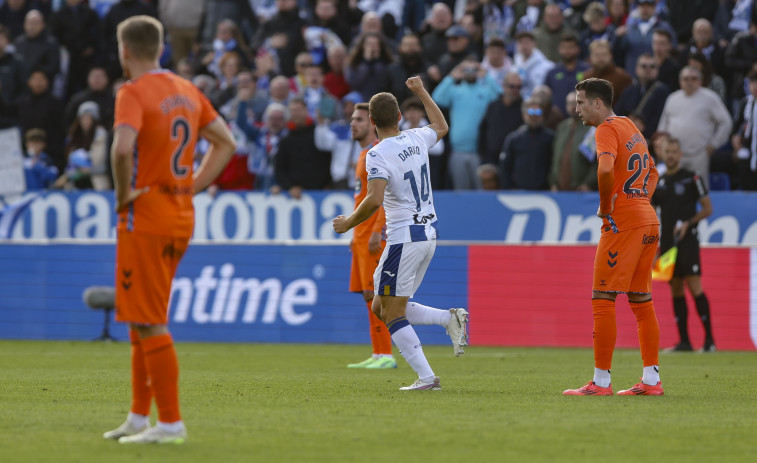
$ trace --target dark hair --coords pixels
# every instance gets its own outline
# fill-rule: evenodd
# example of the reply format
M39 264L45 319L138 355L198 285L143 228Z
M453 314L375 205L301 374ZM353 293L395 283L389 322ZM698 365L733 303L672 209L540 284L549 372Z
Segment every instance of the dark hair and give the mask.
M504 49L506 48L506 44L505 43L501 38L497 37L493 37L488 41L487 46L488 47L496 47Z
M77 116L69 129L68 136L68 141L65 148L65 153L67 157L73 151L81 148L86 150L90 150L98 125L97 120L93 120L93 125L89 131L85 131L80 122L81 118Z
M711 63L705 55L700 52L696 52L689 56L689 60L694 60L702 65L702 86L707 87L711 84L713 77L713 68Z
M757 81L757 69L753 69L748 73L747 77L749 81Z
M363 50L365 42L369 37L376 37L379 41L379 47L380 51L379 56L379 60L385 63L391 63L394 59L391 49L382 35L374 32L369 32L361 35L355 40L355 44L349 54L347 61L349 66L355 67L364 61L363 54Z
M8 28L1 24L0 25L0 35L4 35L9 42L11 41L11 34Z
M362 102L354 105L354 110L362 110L369 111L369 104L364 102Z
M578 39L574 34L570 33L566 33L561 36L560 43L565 43L569 42L575 44L576 46L580 46L580 43Z
M658 28L654 29L653 34L663 35L664 36L672 43L673 41L673 37L671 33L666 29L661 28Z
M595 78L588 78L575 85L575 89L577 92L584 91L587 98L591 100L598 98L602 101L605 106L612 109L613 93L613 87L607 80Z
M25 134L24 139L26 143L35 141L45 143L47 142L47 136L46 132L42 129L38 128L33 128L28 130Z
M391 128L397 125L399 116L399 107L395 96L390 93L382 92L373 96L369 103L369 112L370 116L377 128L382 129L387 128Z
M421 100L417 96L413 96L404 100L401 106L401 110L403 113L409 109L415 108L425 112L425 108Z

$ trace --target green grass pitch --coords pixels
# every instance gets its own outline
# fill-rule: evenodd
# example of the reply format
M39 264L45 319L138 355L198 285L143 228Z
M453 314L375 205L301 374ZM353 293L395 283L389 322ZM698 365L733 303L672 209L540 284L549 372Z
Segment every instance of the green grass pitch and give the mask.
M413 372L401 358L398 370L347 370L345 364L363 359L370 350L367 346L178 343L182 413L190 436L184 446L125 446L101 439L101 433L122 423L129 406L129 344L116 343L0 341L0 460L4 462L412 462L588 462L754 462L757 447L757 352L661 355L661 371L666 393L665 397L562 397L562 389L580 386L592 377L592 352L587 349L494 348L470 347L462 358L454 358L451 347L425 346L431 365L442 379L443 391L401 392L396 389L415 380ZM636 384L641 372L638 350L618 350L615 355L612 386L617 390Z

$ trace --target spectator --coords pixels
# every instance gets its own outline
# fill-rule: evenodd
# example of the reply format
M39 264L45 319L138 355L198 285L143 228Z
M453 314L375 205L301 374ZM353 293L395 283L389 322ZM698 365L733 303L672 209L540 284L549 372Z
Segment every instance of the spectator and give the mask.
M470 56L471 44L470 35L464 27L459 25L455 25L446 30L445 35L447 39L447 53L443 54L439 59L436 67L432 65L429 69L429 76L432 81L438 82L446 76L465 59ZM438 73L435 69L438 69Z
M346 45L350 43L351 36L349 26L337 18L337 5L336 0L316 0L313 19L307 27L303 30L303 34L306 47L313 57L314 63L320 65L324 65L327 58L327 50L332 47L340 45Z
M8 37L12 40L21 35L24 31L24 23L28 12L32 10L34 6L32 0L6 0L0 8L0 23L8 29L10 37Z
M331 95L337 98L341 99L351 90L344 73L347 55L347 49L342 45L332 45L327 52L327 59L329 70L324 76L324 86Z
M225 19L218 23L216 35L212 42L211 49L207 51L202 59L201 64L212 74L221 80L226 76L222 66L221 60L230 53L234 53L239 61L239 66L248 67L251 53L245 43L241 33L235 22L230 19Z
M447 44L446 31L452 26L453 22L452 14L449 6L442 2L438 2L433 5L427 18L428 30L422 37L423 48L426 59L431 63L438 63L440 58L448 51ZM438 79L434 78L437 82L442 79L439 77Z
M32 191L48 189L58 177L58 169L46 153L46 142L47 138L43 129L31 129L25 133L24 140L27 148L25 157L23 163L26 187L27 191Z
M506 43L511 43L515 20L514 14L511 3L505 0L489 0L487 1L482 1L477 8L476 13L482 20L484 41L487 43L496 37Z
M660 116L666 101L670 93L670 89L663 83L657 80L658 69L657 63L651 54L646 53L639 56L636 66L636 79L632 85L626 88L617 100L615 107L615 114L622 116L629 116L634 113L640 114L644 121L645 129L640 130L645 137L650 138L657 130Z
M290 99L291 92L289 79L283 76L277 76L271 81L269 93L269 103L278 103L287 107Z
M270 103L263 114L263 126L259 129L249 123L246 114L246 102L241 100L239 106L236 122L251 142L248 157L248 171L255 175L255 189L264 191L279 192L280 188L276 183L274 171L279 145L282 139L287 135L288 131L286 127L289 116L287 106L276 102Z
M543 112L538 101L530 99L523 103L522 107L525 124L506 138L500 157L503 189L547 190L552 146L555 133L543 126Z
M289 77L295 74L294 64L295 58L305 48L301 32L306 23L300 18L297 4L297 0L275 0L279 12L259 27L252 45L260 54L260 49L269 50L277 56L281 73Z
M424 127L430 123L425 116L425 107L418 97L414 96L404 100L401 109L403 120L400 125L400 130L406 130ZM446 167L444 163L444 158L445 144L444 139L440 139L433 147L429 147L428 151L429 157L429 175L432 189L442 189L444 186Z
M158 5L160 18L165 27L167 38L170 45L172 56L172 61L176 66L181 61L189 57L197 40L199 29L203 16L203 7L206 2L202 1L188 2L184 0L162 0ZM208 10L208 14L214 13Z
M321 190L327 188L331 183L330 169L331 157L329 152L318 150L315 145L315 127L313 121L307 114L307 106L302 98L297 97L289 101L290 121L288 125L289 132L280 142L278 152L275 159L275 177L279 188L286 190L293 199L300 199L304 190Z
M613 96L616 100L632 82L631 76L623 69L616 66L613 60L610 43L606 41L601 40L592 43L590 46L590 62L591 68L584 73L584 78L590 78L592 77L604 79L610 82L613 87Z
M94 101L98 106L100 119L104 127L112 128L113 124L115 101L114 94L110 87L107 74L105 68L101 67L93 67L89 72L87 78L87 88L73 95L65 109L63 123L63 127L70 127L74 122L79 106L86 101Z
M336 120L342 116L337 109L337 100L327 92L323 85L323 69L315 64L305 69L306 86L301 96L305 101L308 108L308 113L311 118L316 118L316 113L319 112L320 116L332 121Z
M99 36L100 20L96 13L87 5L80 0L66 0L59 10L50 17L50 29L53 36L57 39L58 43L68 51L70 61L69 61L66 91L67 98L86 87L87 72L94 63Z
M660 30L664 30L668 32L672 40L674 37L672 27L658 16L655 9L656 4L655 0L638 0L638 17L634 17L630 18L626 25L625 29L619 28L616 32L616 41L613 48L614 55L616 55L616 63L622 63L624 69L632 69L635 65L639 55L652 52L652 39L653 31Z
M419 37L413 33L406 33L402 38L398 49L399 55L399 59L390 65L386 74L386 83L382 86L397 98L400 103L409 97L413 96L412 92L408 89L405 83L408 78L412 76L419 75L425 81L429 79L426 73L428 66L423 57L423 52Z
M61 167L65 164L62 149L62 135L60 130L62 117L62 105L60 100L53 96L49 89L49 80L46 73L41 70L32 70L27 82L29 93L23 95L16 100L16 105L18 109L18 119L23 132L36 128L43 129L47 135L48 145L48 153L57 166Z
M684 48L679 61L687 64L689 56L698 53L704 55L711 64L714 72L719 75L726 75L725 58L725 53L726 49L715 39L714 32L711 22L704 18L698 18L693 24L691 32L692 38Z
M574 90L575 85L584 78L584 72L589 69L589 65L580 59L580 45L577 38L572 34L564 34L560 42L559 47L560 62L546 74L544 84L552 90L552 105L559 108L563 108L565 97ZM573 115L568 114L569 117Z
M673 92L667 100L662 113L658 130L668 132L671 136L680 140L683 152L682 167L697 173L702 177L709 189L709 170L710 158L720 146L727 142L733 125L729 112L718 96L710 90L702 87L702 75L698 70L687 66L680 73L680 90Z
M395 36L389 36L384 32L383 23L379 15L374 12L366 12L362 17L360 23L359 36L369 33L379 34L387 44L392 52L393 54L396 49L397 45L393 38Z
M485 50L485 54L481 66L485 69L487 73L497 84L501 84L513 65L512 60L508 57L505 42L501 39L497 37L493 37L488 43Z
M9 49L10 42L9 31L6 27L0 25L0 96L4 105L10 107L17 96L22 93L25 83L25 78L24 65L12 52L12 48ZM2 127L6 127L15 123L15 119L14 115L4 111Z
M542 23L534 29L533 33L536 43L538 49L543 52L546 58L553 62L557 62L561 57L559 53L559 46L564 35L569 34L576 34L569 26L565 24L563 13L559 6L555 4L548 4L544 10L544 15Z
M196 74L194 68L192 64L188 58L182 58L177 62L175 66L175 70L176 74L183 78L187 80L192 81Z
M522 113L522 100L521 96L522 82L520 75L516 71L512 71L505 76L503 83L503 96L491 102L488 106L479 126L479 142L478 151L482 158L482 164L498 164L505 138L523 124Z
M404 4L404 0L357 0L357 8L366 13L371 12L376 14L381 20L383 30L387 37L395 37L402 23L403 10Z
M689 55L687 65L693 67L701 72L703 76L703 86L710 89L717 94L726 105L727 103L727 90L725 82L722 77L714 73L711 64L703 54L699 53L696 53Z
M362 96L356 92L351 92L342 101L342 111L343 117L333 122L319 114L315 131L315 145L317 149L331 153L331 162L330 169L333 189L353 189L355 182L354 174L360 155L361 148L358 142L352 139L350 123L355 104L362 102Z
M210 100L216 108L220 108L230 100L236 94L237 76L242 68L242 62L241 58L237 53L233 52L226 52L221 58L219 62L219 66L221 74L218 80L215 88L210 94Z
M604 40L611 44L615 42L615 27L607 23L606 16L606 10L602 3L595 1L588 5L583 15L583 19L586 23L587 27L581 34L580 40L582 51L582 57L587 60L590 55L590 46L592 42Z
M109 9L102 22L102 37L101 42L106 61L109 77L115 79L123 74L118 57L118 46L116 32L118 24L132 16L141 15L147 15L157 19L158 18L157 11L154 6L137 0L121 0Z
M625 34L626 30L620 29L625 27L629 16L630 8L629 4L631 0L607 0L606 4L607 8L607 16L606 20L607 24L613 26L616 31L621 30L621 34Z
M543 123L545 127L554 131L559 123L566 119L562 109L557 106L552 104L553 98L553 92L547 85L541 85L533 89L532 98L540 102L543 112Z
M474 53L479 57L484 56L484 51L483 32L481 27L472 13L467 13L460 19L460 24L468 33L470 37L470 48L473 54Z
M679 82L678 77L680 70L680 66L671 55L673 49L673 45L671 33L665 29L658 29L653 32L652 43L652 48L653 54L658 64L658 80L664 83L673 91L678 89Z
M555 133L552 149L551 167L549 182L552 191L588 191L597 189L597 176L596 151L589 149L590 143L587 143L594 137L594 129L584 125L576 110L576 96L575 91L568 94L565 99L565 106L568 117L559 124Z
M305 71L308 67L313 65L314 61L309 52L301 52L296 57L294 66L296 71L295 75L290 77L290 88L293 93L297 94L301 94L306 86Z
M480 163L480 157L477 151L478 145L478 129L489 103L497 98L501 92L501 87L488 76L475 57L470 57L454 68L433 92L433 97L439 106L449 108L451 154L449 162L453 188L457 190L479 189L476 170Z
M38 10L31 10L26 16L24 23L24 33L14 40L14 44L18 57L24 62L28 69L38 69L44 71L50 82L60 70L60 47L56 39L50 35L46 29L44 18Z
M373 32L369 32L360 36L352 50L348 59L348 65L345 72L346 79L352 89L360 93L365 101L369 100L373 95L383 90L384 79L377 78L385 74L393 60L390 49L380 34Z
M251 124L262 120L262 116L269 102L268 96L257 88L257 81L253 72L249 70L241 70L236 77L236 84L234 97L228 101L225 105L220 108L220 112L229 121L236 120L240 102L246 102L246 116Z
M547 59L541 51L536 48L536 44L532 32L520 32L516 35L517 43L517 51L514 58L514 66L518 71L523 79L524 86L521 92L524 98L528 98L535 87L543 84L545 78L548 72L554 67L554 63Z
M223 21L228 19L233 20L241 33L242 40L247 43L251 43L256 32L260 30L258 19L251 7L251 2L248 0L203 0L196 3L204 3L204 8L200 18L197 41L203 49L204 53L212 50L212 43L217 31L217 25ZM178 0L178 3L185 3L187 0ZM280 6L277 1L276 6Z
M753 191L757 190L757 91L757 70L753 70L748 74L749 90L749 95L743 100L735 125L736 130L731 139L735 154L738 171L738 183L741 189Z
M76 120L69 129L65 151L67 162L66 172L56 181L56 186L60 187L82 189L94 189L99 191L112 189L111 180L109 172L109 157L107 151L107 132L99 123L99 109L97 103L90 101L82 103L78 108Z
M726 50L725 62L727 67L732 73L732 96L735 98L742 98L745 94L745 77L750 70L753 64L757 62L757 10L751 17L751 20L747 31L736 34Z
M497 165L488 163L480 165L477 169L477 173L482 190L489 191L495 191L501 189L501 174Z

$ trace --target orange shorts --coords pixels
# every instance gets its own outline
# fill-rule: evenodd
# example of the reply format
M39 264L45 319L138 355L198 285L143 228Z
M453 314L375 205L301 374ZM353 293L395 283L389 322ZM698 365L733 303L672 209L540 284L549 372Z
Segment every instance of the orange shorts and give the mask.
M376 268L379 262L386 243L382 241L380 251L375 254L371 254L368 249L368 242L357 242L353 241L351 247L352 257L351 270L351 274L349 290L353 292L374 291L373 276Z
M167 324L168 306L172 282L179 262L188 246L189 237L174 237L122 230L118 230L116 249L116 321L147 325Z
M622 293L630 293L651 294L651 281L652 268L659 240L659 225L648 225L615 233L603 230L597 248L595 257L592 289L596 291Z

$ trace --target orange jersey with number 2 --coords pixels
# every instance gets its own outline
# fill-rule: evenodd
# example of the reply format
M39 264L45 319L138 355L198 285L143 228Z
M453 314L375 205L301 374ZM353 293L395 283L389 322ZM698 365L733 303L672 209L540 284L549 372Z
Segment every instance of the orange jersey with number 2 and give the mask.
M649 153L646 141L637 128L628 118L615 116L607 119L596 128L595 137L599 162L601 166L612 165L614 183L604 182L600 175L600 200L601 212L606 214L609 210L612 196L617 194L613 212L609 215L619 231L659 223L656 213L650 203L659 176L652 158ZM613 225L607 218L603 220L605 227Z
M128 126L138 133L133 158L132 189L149 187L149 191L137 198L130 207L119 215L118 229L173 236L189 236L193 233L194 213L192 204L193 162L196 141L200 129L215 120L218 115L206 97L190 82L164 70L151 72L125 84L118 92L116 99L114 128Z

